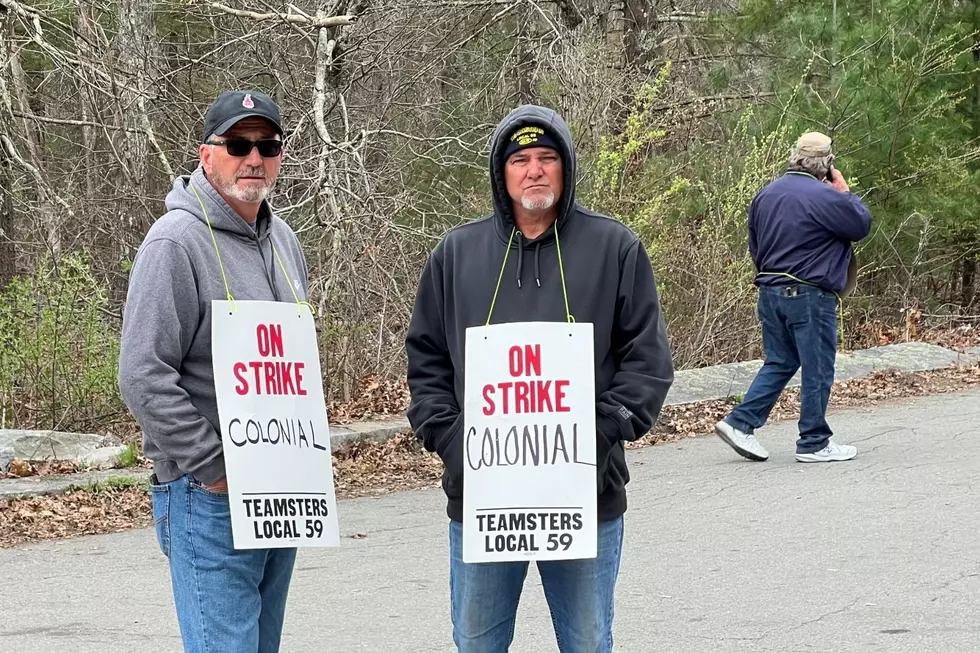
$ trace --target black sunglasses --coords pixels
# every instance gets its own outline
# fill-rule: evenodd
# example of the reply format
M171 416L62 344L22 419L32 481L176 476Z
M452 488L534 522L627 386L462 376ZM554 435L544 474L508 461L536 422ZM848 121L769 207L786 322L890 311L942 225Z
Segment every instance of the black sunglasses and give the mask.
M257 147L260 155L265 158L271 158L278 157L282 151L283 142L275 139L266 139L255 142L247 139L239 138L232 138L217 142L209 142L208 145L217 145L226 147L228 154L233 157L245 157L249 155L254 147Z

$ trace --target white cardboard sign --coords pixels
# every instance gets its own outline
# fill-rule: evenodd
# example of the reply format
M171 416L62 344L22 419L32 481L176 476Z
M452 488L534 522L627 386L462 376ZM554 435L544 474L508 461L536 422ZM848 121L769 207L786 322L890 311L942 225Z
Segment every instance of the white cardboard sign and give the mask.
M466 334L463 463L464 467L463 562L489 562L594 558L597 553L597 513L594 352L593 327L590 323L526 322L467 328Z
M337 515L329 431L313 315L305 304L264 301L214 301L212 315L212 349L216 391L231 511L235 549L340 546Z

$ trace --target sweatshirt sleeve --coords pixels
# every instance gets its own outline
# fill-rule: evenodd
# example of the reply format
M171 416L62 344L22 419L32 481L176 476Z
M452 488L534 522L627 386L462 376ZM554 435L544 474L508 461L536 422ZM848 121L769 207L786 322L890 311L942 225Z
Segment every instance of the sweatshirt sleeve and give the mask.
M181 364L190 347L200 321L196 278L188 254L181 245L168 239L147 242L138 254L131 272L122 328L118 383L124 401L146 436L183 472L192 475L204 484L212 484L225 476L222 447L218 434L192 403L189 395L179 384Z
M599 396L597 411L597 430L613 443L619 440L634 441L646 434L653 426L661 410L674 376L672 358L652 266L642 243L637 239L628 249L623 263L616 306L617 312L612 338L612 348L619 365L610 387Z
M443 277L441 247L436 247L425 264L418 287L413 313L406 337L407 367L407 380L412 400L406 414L417 437L428 451L436 452L448 465L447 450L456 435L462 432L463 416L457 402L454 389L455 373L448 347L445 331Z
M870 212L860 198L853 193L833 190L832 201L820 204L814 208L814 220L834 236L840 239L852 242L857 242L868 236L871 229L871 216Z

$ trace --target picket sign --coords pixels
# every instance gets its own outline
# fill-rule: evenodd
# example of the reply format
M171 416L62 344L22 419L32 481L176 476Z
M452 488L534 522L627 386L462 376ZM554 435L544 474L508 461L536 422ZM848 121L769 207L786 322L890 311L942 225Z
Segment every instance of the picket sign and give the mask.
M306 547L336 547L340 545L329 431L313 315L306 304L265 301L233 301L216 300L212 302L212 350L216 392L228 486L235 549Z
M467 328L465 351L465 397L463 443L463 559L465 563L595 558L597 553L597 507L595 396L593 324L586 323L544 322L520 322Z

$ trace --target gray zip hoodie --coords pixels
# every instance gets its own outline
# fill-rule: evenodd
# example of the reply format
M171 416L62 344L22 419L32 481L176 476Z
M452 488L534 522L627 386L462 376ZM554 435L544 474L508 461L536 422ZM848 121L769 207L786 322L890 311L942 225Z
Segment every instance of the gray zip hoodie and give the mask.
M165 483L188 473L203 484L213 484L225 475L211 353L211 301L226 299L224 281L201 203L206 208L232 296L237 300L261 300L291 302L307 299L308 268L297 237L286 223L274 215L268 203L263 203L254 227L239 216L212 187L200 167L190 175L177 178L165 201L166 212L150 229L136 255L131 273L123 320L118 381L123 400L143 431L144 454L153 461L158 482ZM274 246L289 274L287 279L274 254ZM200 202L190 187L196 188Z

